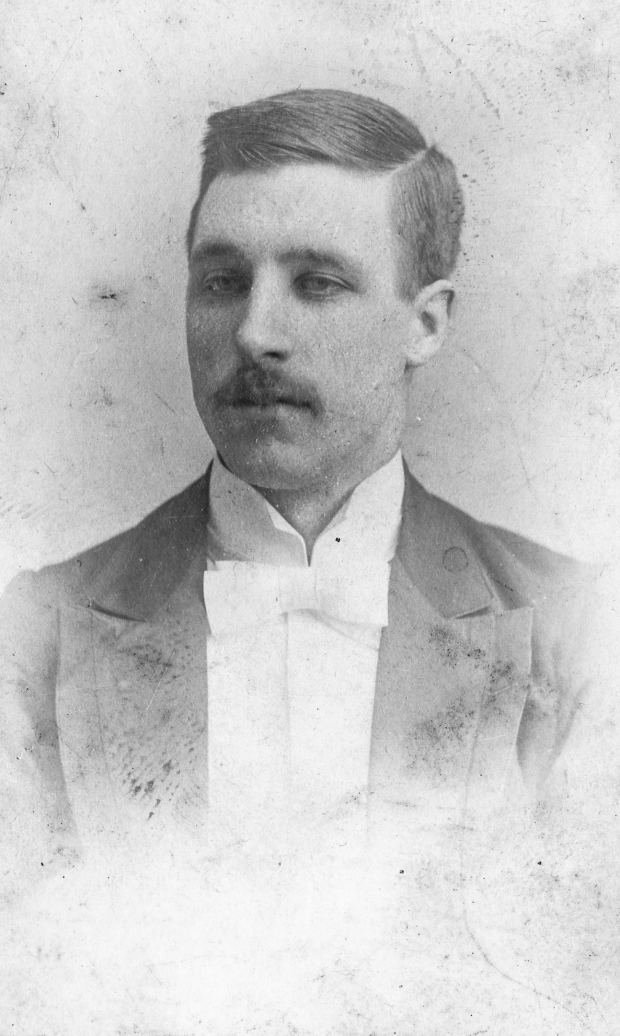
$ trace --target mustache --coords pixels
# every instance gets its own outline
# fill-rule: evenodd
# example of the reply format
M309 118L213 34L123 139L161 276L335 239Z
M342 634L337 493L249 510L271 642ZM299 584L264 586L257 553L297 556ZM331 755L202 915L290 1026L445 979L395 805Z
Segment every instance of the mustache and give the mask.
M215 393L215 398L218 403L229 406L239 406L250 405L266 407L281 403L307 408L318 415L322 410L321 401L315 387L305 379L294 379L285 374L256 365L239 367Z

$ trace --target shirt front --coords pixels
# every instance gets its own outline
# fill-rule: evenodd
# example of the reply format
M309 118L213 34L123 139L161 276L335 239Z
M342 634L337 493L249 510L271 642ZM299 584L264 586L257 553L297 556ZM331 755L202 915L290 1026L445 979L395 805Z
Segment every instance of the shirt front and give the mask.
M231 849L260 854L302 850L350 855L361 851L365 840L367 792L373 705L381 625L344 621L306 607L271 616L257 614L251 625L220 635L207 634L209 799L209 838L212 851ZM372 581L373 610L386 625L389 565L395 553L401 519L405 475L400 451L389 462L359 485L318 538L309 561L303 537L252 487L235 477L216 457L211 474L205 602L209 619L209 575L236 560L254 565L320 570L353 582L366 560L381 574Z

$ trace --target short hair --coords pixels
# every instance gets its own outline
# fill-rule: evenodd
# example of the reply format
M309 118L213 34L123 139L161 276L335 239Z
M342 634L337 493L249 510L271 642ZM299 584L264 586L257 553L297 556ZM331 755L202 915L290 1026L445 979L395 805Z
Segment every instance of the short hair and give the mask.
M415 124L391 106L370 97L332 89L307 89L280 94L211 114L203 144L203 163L199 193L192 210L187 235L188 253L192 247L199 210L209 186L219 174L267 169L283 165L321 163L364 172L393 172L393 225L402 244L398 261L405 294L410 294L437 280L448 277L455 267L460 245L460 232L464 211L463 196L453 163L434 146L429 147Z

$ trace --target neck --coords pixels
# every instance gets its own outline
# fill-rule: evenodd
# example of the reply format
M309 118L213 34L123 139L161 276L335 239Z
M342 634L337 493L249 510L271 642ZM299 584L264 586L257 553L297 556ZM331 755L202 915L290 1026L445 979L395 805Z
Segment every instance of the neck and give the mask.
M261 494L304 539L309 560L317 539L359 484L390 460L387 456L381 463L347 478L337 477L329 480L325 479L313 487L306 486L301 489L273 489L254 486Z

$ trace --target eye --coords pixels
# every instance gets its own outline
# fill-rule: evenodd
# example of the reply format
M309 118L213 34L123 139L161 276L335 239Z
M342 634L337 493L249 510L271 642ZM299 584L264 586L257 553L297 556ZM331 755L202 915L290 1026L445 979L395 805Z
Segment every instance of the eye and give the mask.
M209 298L231 298L246 294L250 287L246 276L239 271L231 270L216 270L198 276L198 284L201 294Z
M314 273L309 272L299 275L295 282L296 289L304 296L318 299L325 298L331 298L336 296L343 292L352 291L351 286L341 279L332 274Z

